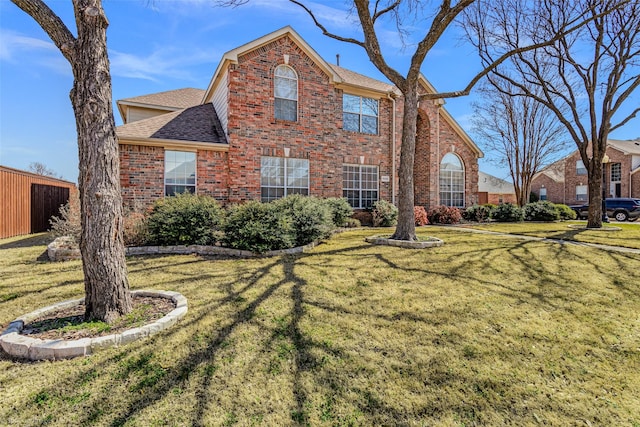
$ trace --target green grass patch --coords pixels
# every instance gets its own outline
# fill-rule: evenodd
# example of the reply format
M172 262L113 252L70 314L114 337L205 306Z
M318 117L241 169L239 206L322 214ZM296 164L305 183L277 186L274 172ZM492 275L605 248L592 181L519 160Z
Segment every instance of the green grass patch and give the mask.
M364 237L391 233L392 229L361 229L338 234L307 253L273 258L234 259L181 256L136 257L128 260L129 279L132 289L155 288L178 291L189 299L189 312L176 326L143 340L78 359L37 363L16 362L0 352L0 419L8 425L163 425L180 426L203 425L329 425L640 425L640 308L640 255L604 251L595 248L465 232L444 226L419 228L420 238L432 236L445 240L444 247L415 250L368 244ZM0 303L0 324L4 327L19 315L83 294L81 262L46 263L35 260L45 249L41 240L0 242L0 295L19 293L18 297ZM618 238L636 231L623 229Z
M564 222L538 223L533 222L511 223L498 223L476 224L465 226L470 228L514 234L571 241L617 246L640 249L640 222L615 223L605 224L603 229L586 229L586 221L568 221ZM620 230L613 230L614 226Z

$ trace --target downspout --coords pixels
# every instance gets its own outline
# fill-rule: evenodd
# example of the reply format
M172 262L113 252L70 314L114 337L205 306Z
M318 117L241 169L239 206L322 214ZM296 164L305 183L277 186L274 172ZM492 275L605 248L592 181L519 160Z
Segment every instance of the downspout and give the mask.
M396 197L396 103L395 99L392 95L392 92L387 93L387 97L392 103L392 108L391 145L392 160L391 177L391 188L392 204L395 205L396 203L395 199Z

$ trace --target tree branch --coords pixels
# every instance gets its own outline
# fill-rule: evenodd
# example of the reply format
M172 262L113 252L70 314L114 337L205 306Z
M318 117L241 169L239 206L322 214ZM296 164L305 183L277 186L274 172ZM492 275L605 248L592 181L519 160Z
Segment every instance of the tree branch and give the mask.
M11 0L15 5L21 9L35 20L49 36L54 43L69 62L73 64L75 55L76 39L61 19L41 0Z

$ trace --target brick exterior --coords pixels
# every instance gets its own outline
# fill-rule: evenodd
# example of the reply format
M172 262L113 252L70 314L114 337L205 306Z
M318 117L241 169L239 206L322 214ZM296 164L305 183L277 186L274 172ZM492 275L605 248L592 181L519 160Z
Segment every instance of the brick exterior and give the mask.
M379 169L379 177L390 177L389 181L379 178L379 198L392 201L392 181L398 182L392 171L393 101L379 94L378 134L374 135L342 130L342 96L344 90L333 85L329 77L289 36L281 37L238 57L237 63L228 64L228 113L227 139L229 144L227 152L197 150L197 193L211 195L223 203L230 203L261 199L260 172L262 155L309 159L309 194L322 197L342 197L342 164L376 165ZM465 168L465 204L470 205L477 201L477 182L478 172L477 155L451 126L438 113L438 106L431 102L421 102L414 177L417 204L432 207L438 205L438 165L446 153L453 152L459 156ZM121 145L121 180L126 205L147 205L163 195L163 148ZM274 119L274 69L285 62L289 65L298 75L298 118L296 122ZM396 169L399 165L403 106L402 99L396 99Z
M587 174L577 175L576 162L581 159L579 153L576 151L550 166L556 169L557 173L552 174L556 179L548 175L543 171L535 177L532 183L532 191L539 195L541 187L547 189L547 199L555 203L563 203L569 205L586 204L587 200L577 200L576 195L576 186L581 185L588 185ZM630 176L632 164L632 155L626 155L610 145L607 149L609 161L605 166L605 188L607 197L640 197L640 174L636 173ZM615 163L620 163L621 173L621 179L618 186L611 179L611 168Z

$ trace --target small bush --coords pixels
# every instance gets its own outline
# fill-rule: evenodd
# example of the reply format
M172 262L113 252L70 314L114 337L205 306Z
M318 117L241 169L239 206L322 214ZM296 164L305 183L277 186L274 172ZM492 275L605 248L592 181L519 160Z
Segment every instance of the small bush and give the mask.
M371 212L367 211L356 211L351 215L352 219L359 221L362 226L372 226L373 224L373 216Z
M346 198L328 198L323 201L327 204L331 212L332 219L333 223L336 227L344 227L347 220L351 217L353 213L353 209L348 202Z
M539 202L529 203L524 207L524 216L525 220L530 221L556 221L560 219L560 212L556 209L554 204L548 201L537 201Z
M344 227L349 228L356 228L361 227L361 224L359 220L355 218L347 218L344 224Z
M53 235L56 237L68 236L73 238L77 244L80 242L81 228L80 202L77 192L73 192L70 197L68 203L60 207L60 216L53 216L49 221Z
M431 224L455 224L459 223L462 218L462 214L458 208L445 206L438 206L428 212L428 219Z
M263 203L256 201L251 201L240 205L236 205L229 208L224 226L224 235L222 242L224 246L244 250L262 253L272 250L292 248L295 244L295 232L292 218L277 205L273 203Z
M328 203L321 199L311 196L304 196L295 194L272 202L283 215L289 216L292 220L292 224L295 235L294 234L295 246L302 246L317 240L327 238L335 228L331 210Z
M124 225L123 234L124 242L126 246L141 246L147 243L148 239L147 219L145 215L139 212L132 212L125 213L123 220Z
M491 218L498 222L520 222L524 220L524 213L523 209L514 204L506 203L496 206L491 212Z
M214 198L207 196L184 193L158 200L154 205L148 219L149 240L152 244L163 245L213 245L221 236L220 232L225 213Z
M492 205L487 204L483 205L472 205L462 212L462 216L465 220L469 221L478 222L485 222L490 219L491 211L496 206Z
M564 221L567 220L573 220L577 218L577 212L572 209L568 206L564 204L556 204L554 205L559 214L560 218L560 220Z
M414 206L414 213L415 225L417 226L421 226L429 224L427 212L423 206Z
M397 225L398 209L394 205L384 200L379 200L373 204L373 209L372 213L373 219L373 225L377 227L388 227Z

